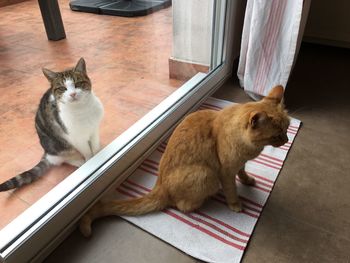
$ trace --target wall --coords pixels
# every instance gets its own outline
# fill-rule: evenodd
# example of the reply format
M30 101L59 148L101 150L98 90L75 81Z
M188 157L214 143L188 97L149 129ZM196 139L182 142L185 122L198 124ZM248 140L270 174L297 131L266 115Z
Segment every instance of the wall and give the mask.
M173 49L172 56L178 60L190 61L191 62L209 66L210 59L212 27L213 11L213 0L172 0L173 16Z
M350 47L350 0L314 0L311 2L311 6L308 20L305 31L304 40L310 42L326 44L346 47Z
M214 0L172 0L173 16L173 48L171 57L169 59L169 74L170 78L185 80L189 79L198 72L208 72L210 68L211 58L212 40L213 26ZM246 0L227 0L232 4L233 14L231 18L226 18L231 20L229 30L233 30L233 39L232 48L234 58L237 58L239 54L242 30L246 4Z

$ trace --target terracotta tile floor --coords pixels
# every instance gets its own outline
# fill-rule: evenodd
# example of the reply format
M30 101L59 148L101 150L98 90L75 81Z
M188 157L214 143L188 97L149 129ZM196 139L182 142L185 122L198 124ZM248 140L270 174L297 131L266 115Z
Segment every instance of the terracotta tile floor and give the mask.
M101 145L106 145L114 139L180 86L182 82L168 78L168 59L171 55L172 41L172 17L171 8L165 9L145 17L127 18L73 12L69 9L68 0L59 1L66 32L67 39L56 42L52 42L47 40L37 1L31 0L23 3L0 8L0 143L1 147L0 158L0 182L4 181L33 166L40 159L42 152L34 127L34 117L40 97L49 86L41 71L42 66L57 71L75 65L80 57L84 57L87 63L88 72L92 80L94 90L105 106L105 115L101 128ZM2 228L24 210L36 201L72 172L75 169L67 165L53 169L40 180L17 191L0 193L0 228Z

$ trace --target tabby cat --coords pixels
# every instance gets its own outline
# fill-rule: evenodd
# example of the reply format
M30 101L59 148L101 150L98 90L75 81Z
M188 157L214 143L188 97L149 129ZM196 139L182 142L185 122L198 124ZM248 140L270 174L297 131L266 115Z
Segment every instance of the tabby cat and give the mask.
M41 99L35 118L35 127L40 140L41 145L44 150L44 154L41 160L35 167L16 176L1 184L0 185L0 191L5 191L23 186L23 185L28 184L42 176L51 166L67 163L77 167L81 165L99 151L100 146L99 137L99 127L103 114L103 107L100 101L94 94L91 89L91 82L87 74L85 61L82 57L74 68L66 70L62 72L54 72L44 68L43 72L50 84L50 88L46 92Z
M275 86L266 98L260 101L234 105L227 107L220 111L208 110L197 111L187 116L175 130L170 138L165 151L161 159L159 169L159 176L155 186L151 192L143 197L127 200L120 200L96 203L80 221L80 230L84 236L89 236L91 232L91 224L94 219L109 215L124 215L133 216L161 210L167 207L174 207L183 212L190 212L200 207L207 198L215 194L222 187L229 208L236 212L241 211L242 207L237 195L235 180L236 173L244 184L252 185L256 182L253 177L248 176L243 167L247 161L257 157L266 145L271 145L277 147L284 144L289 140L286 134L290 121L282 102L284 90L282 86Z

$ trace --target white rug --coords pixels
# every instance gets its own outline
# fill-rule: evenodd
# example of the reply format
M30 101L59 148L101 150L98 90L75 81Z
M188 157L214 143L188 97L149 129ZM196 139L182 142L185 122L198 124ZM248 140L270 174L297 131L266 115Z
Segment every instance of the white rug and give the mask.
M224 195L220 192L209 200L200 210L188 214L184 214L174 209L167 209L161 212L135 217L123 217L123 218L186 253L191 256L207 262L230 263L240 262L261 212L268 198L300 126L300 120L292 119L288 132L289 142L278 148L267 146L257 158L247 163L245 167L247 173L255 178L256 186L245 186L238 181L237 186L244 210L240 213L231 212L226 205ZM122 199L141 196L149 192L153 187L157 179L157 173L159 161L167 143L163 142L158 148L116 191L116 197ZM217 110L233 103L226 101L210 98L200 107Z

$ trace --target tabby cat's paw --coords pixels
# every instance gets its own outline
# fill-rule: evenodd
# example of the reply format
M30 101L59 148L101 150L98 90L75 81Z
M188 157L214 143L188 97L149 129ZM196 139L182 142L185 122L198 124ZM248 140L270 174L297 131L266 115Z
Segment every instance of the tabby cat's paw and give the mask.
M241 212L242 210L242 205L240 201L236 201L238 202L228 204L229 207L232 211L237 212Z
M83 159L75 159L73 160L68 160L67 163L73 166L78 167L82 166L85 162L85 160Z

